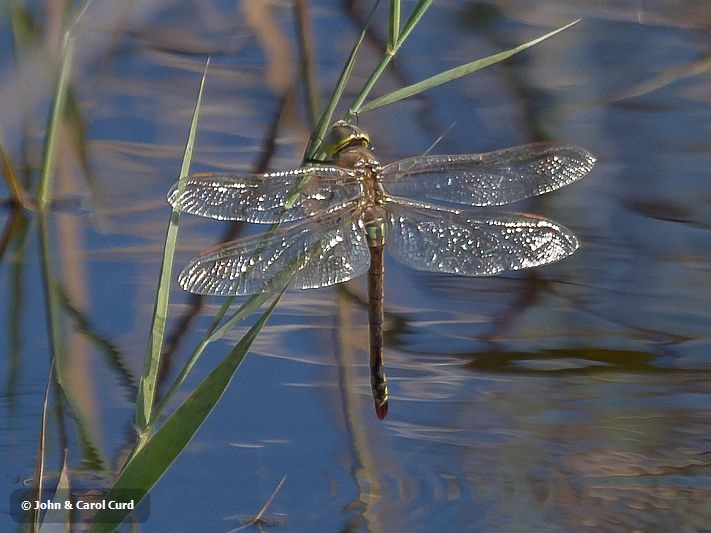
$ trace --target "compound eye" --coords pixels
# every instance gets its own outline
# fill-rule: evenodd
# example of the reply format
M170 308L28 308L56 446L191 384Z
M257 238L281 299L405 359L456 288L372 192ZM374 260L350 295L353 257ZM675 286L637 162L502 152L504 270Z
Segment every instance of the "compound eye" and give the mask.
M342 120L338 120L331 128L324 142L324 149L327 155L331 157L337 153L351 146L359 145L370 146L370 142L368 134L364 131L357 127L349 124Z

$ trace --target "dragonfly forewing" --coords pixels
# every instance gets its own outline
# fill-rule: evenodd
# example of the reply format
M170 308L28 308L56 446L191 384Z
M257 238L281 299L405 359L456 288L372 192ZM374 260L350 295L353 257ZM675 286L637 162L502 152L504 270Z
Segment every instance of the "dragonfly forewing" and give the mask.
M362 225L351 209L325 216L311 219L277 231L234 241L221 245L196 258L187 265L179 276L180 285L186 290L197 294L214 295L246 295L282 289L288 285L301 289L329 286L364 274L368 269L370 257Z
M394 195L421 201L435 201L476 206L490 206L506 204L552 191L578 180L590 171L594 165L596 159L585 149L569 145L545 144L531 144L482 154L421 156L404 159L385 166L382 171L383 183L388 192Z
M386 250L399 262L413 269L469 276L492 276L502 272L544 265L571 255L579 246L578 240L570 230L548 219L534 215L508 212L480 212L434 209L394 200L388 204L388 229Z
M273 223L283 221L292 221L337 211L362 195L362 188L350 170L331 166L314 166L288 171L263 174L197 174L189 176L184 182L175 184L168 193L168 201L175 208L181 211L200 216L224 220L240 220L257 223Z

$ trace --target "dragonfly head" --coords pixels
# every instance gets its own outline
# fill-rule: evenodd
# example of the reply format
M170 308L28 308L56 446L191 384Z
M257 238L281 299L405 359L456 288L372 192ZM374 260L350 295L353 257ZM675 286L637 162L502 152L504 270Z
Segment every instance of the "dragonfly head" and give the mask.
M365 131L353 125L348 124L344 121L340 120L334 123L325 139L324 143L325 151L329 159L333 159L339 154L347 150L358 148L372 149L369 136Z

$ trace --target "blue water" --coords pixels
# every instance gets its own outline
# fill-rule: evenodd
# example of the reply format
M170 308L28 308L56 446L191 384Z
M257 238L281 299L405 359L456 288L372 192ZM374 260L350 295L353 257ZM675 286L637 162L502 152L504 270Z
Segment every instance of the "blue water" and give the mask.
M392 399L387 420L378 423L373 412L367 369L367 298L364 278L339 287L287 293L213 413L152 492L148 531L228 530L258 511L284 476L286 480L266 513L284 530L303 531L551 531L708 530L711 526L711 469L709 465L711 341L711 161L708 38L702 15L706 3L624 2L613 7L592 3L503 1L484 4L457 1L436 3L375 89L380 94L482 56L515 46L582 16L580 24L509 61L398 104L359 116L359 125L369 131L382 163L422 153L443 135L432 153L478 152L548 139L584 146L599 158L595 169L579 183L511 208L550 217L574 231L583 245L570 259L538 269L495 278L471 279L417 272L386 259L386 361ZM55 196L80 198L88 210L58 212L51 216L52 265L77 315L65 309L63 331L68 360L65 398L52 395L48 437L49 471L57 471L66 448L73 472L112 470L130 448L136 384L141 373L169 208L163 198L176 178L206 55L212 53L193 168L253 173L264 152L282 92L299 71L292 9L284 2L261 19L259 2L167 2L123 10L113 3L92 6L78 35L72 87L86 132L86 170L69 144L62 147ZM18 229L0 261L2 349L0 364L0 467L3 495L23 486L34 470L50 358L36 216L30 211L24 242ZM50 99L40 61L24 55L15 69L7 46L1 47L0 138L18 168L41 166L42 135ZM336 2L309 3L320 95L327 97L360 26L359 18ZM165 371L173 378L222 302L211 298L186 327L179 320L192 312L188 297L174 284L169 331L181 339ZM268 167L275 170L298 166L309 132L301 93L287 105ZM227 224L183 216L176 267L219 240ZM378 60L385 37L385 11L366 40L354 76L352 96ZM184 399L244 333L242 328L208 350L176 401ZM1 529L14 529L7 499L0 502ZM39 20L51 28L50 15L36 11ZM11 218L6 208L0 214L3 229Z

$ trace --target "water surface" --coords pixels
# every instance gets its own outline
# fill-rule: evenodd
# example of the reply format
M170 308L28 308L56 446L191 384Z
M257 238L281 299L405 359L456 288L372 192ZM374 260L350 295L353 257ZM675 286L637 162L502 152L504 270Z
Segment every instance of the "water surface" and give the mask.
M434 153L481 152L545 139L584 146L599 158L591 175L562 190L512 207L554 219L574 231L583 245L570 259L543 268L494 278L470 279L416 272L386 261L386 358L392 399L387 420L380 424L372 411L367 364L367 299L364 277L334 288L288 292L215 411L152 493L150 531L194 527L225 531L259 510L284 474L288 478L267 512L283 529L297 531L497 531L660 530L699 531L711 528L710 408L711 332L711 119L707 5L703 2L618 2L603 8L596 2L498 2L437 1L376 90L380 93L526 41L582 16L577 26L507 62L402 103L359 117L359 125L370 132L382 163L424 152L444 133ZM193 169L254 172L262 165L274 170L298 166L309 132L301 91L285 97L299 73L294 14L289 2L165 2L136 6L96 1L79 35L72 87L85 128L84 167L69 143L58 166L55 196L79 203L53 214L53 263L74 310L64 331L70 355L72 404L62 401L50 419L49 455L59 463L66 447L74 470L112 469L130 446L135 388L142 366L168 210L164 195L177 176L205 57L212 54ZM1 256L0 279L3 286L0 443L3 495L32 478L49 360L36 219L29 213L25 234ZM0 126L5 147L30 175L41 164L42 131L50 101L40 57L23 57L16 68L7 45L0 47ZM319 88L325 99L360 28L367 8L322 1L309 4ZM176 373L222 301L210 298L198 311L175 283L169 330L177 341L167 373ZM178 264L219 241L229 226L185 215L181 227ZM353 83L361 83L379 57L385 38L384 18L368 37ZM186 395L242 335L241 329L208 353L185 388ZM5 500L0 505L2 529L14 528ZM8 209L0 212L4 229L13 218ZM33 11L51 29L51 14Z

